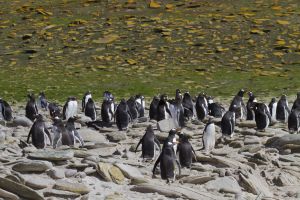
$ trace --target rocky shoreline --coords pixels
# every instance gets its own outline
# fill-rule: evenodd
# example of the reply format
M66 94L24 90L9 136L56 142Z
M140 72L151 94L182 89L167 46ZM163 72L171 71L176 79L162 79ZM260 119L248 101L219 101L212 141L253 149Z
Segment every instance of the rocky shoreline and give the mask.
M238 121L235 130L235 136L231 139L227 139L222 143L218 140L215 148L209 156L202 151L202 135L205 123L195 120L188 122L182 131L190 136L190 141L196 150L197 160L192 165L192 169L183 169L180 177L173 183L169 185L158 175L152 179L152 170L154 162L142 162L141 152L133 153L139 140L144 134L146 127L150 124L157 128L157 122L144 118L133 123L128 131L118 131L115 125L97 130L86 126L86 122L90 120L81 113L75 125L85 142L84 148L62 146L56 149L49 147L45 149L37 149L32 145L25 142L31 126L32 122L24 117L24 107L14 106L14 116L18 116L10 123L1 122L0 129L0 198L7 199L108 199L203 199L300 199L300 134L290 135L287 129L287 124L276 122L264 132L255 131L255 121ZM159 123L159 129L154 130L157 137L161 142L167 137L169 126ZM51 120L48 112L40 111L46 118L47 127L51 128ZM217 138L221 136L219 125L220 119L215 119Z

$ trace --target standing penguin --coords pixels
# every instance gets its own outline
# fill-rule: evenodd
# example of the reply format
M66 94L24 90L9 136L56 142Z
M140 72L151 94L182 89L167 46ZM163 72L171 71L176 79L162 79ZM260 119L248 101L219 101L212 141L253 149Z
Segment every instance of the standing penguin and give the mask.
M0 119L4 119L6 121L11 121L12 119L12 109L10 105L4 100L0 98Z
M206 97L204 93L200 93L197 98L195 108L196 108L196 112L197 116L200 121L203 121L204 119L208 114L208 105Z
M225 108L218 103L213 101L213 99L210 95L208 98L207 96L208 106L208 113L209 115L214 117L217 118L221 118L225 112Z
M63 118L64 120L68 120L71 117L73 117L77 115L77 111L78 105L76 98L77 97L68 97L68 98L63 108Z
M269 109L272 121L276 121L276 117L277 103L275 98L272 98L270 103L269 104Z
M49 112L51 117L53 118L57 117L61 117L61 109L59 107L57 103L49 103L48 106Z
M222 118L221 123L221 131L223 136L229 136L231 138L233 137L235 125L235 106L234 106L230 108L229 111L226 112Z
M138 117L141 118L139 117L144 117L145 107L145 97L139 94L135 96L135 99L137 108L139 115Z
M155 154L157 147L161 152L160 144L157 138L155 137L152 125L149 125L146 130L146 131L144 135L140 140L136 147L135 152L136 152L140 144L142 144L142 158L145 159L151 159L151 160L156 157L156 152Z
M257 130L260 130L265 131L265 130L269 125L271 121L271 116L268 107L263 103L255 103L254 109L255 113L255 120L257 128Z
M196 154L191 144L188 139L187 135L183 134L180 134L179 137L179 143L177 149L176 154L179 153L179 160L181 167L191 168L192 160L193 156L196 160Z
M245 92L242 88L238 93L233 99L230 105L229 110L232 109L233 109L234 106L235 108L234 107L235 112L235 115L236 119L246 119L247 115L247 110L245 105L243 101L243 96Z
M298 92L297 95L297 97L293 104L292 109L292 111L296 109L300 109L300 92Z
M114 119L114 109L113 111L114 106L111 106L115 103L110 99L104 99L101 106L101 117L103 122L107 123L111 123Z
M184 109L184 117L187 119L192 119L194 116L194 106L191 95L190 96L189 92L185 92L183 96L182 104Z
M287 100L286 95L282 95L280 99L277 104L276 114L276 118L278 121L287 122L288 118L288 116L290 112L288 105L288 101Z
M71 133L72 137L74 141L74 145L75 144L77 140L80 144L82 148L84 146L84 142L82 138L78 132L75 127L75 122L77 119L78 118L70 117L67 122L65 126L66 130L70 133Z
M169 142L167 142L164 146L160 155L156 161L155 163L152 171L154 176L157 165L160 163L160 169L161 177L163 180L167 180L167 183L174 182L175 180L176 173L175 172L175 162L178 166L179 174L180 177L181 173L181 168L179 163L176 157L175 153L173 149L173 143Z
M257 101L253 93L252 92L248 92L249 99L248 100L247 105L246 103L247 113L247 118L245 119L250 120L254 120L255 115L253 107L254 105Z
M158 105L157 110L158 108L157 113L157 121L162 121L160 120L168 119L172 117L171 113L169 109L169 102L167 101L168 99L167 95L163 94L160 99Z
M159 101L160 101L158 96L154 96L152 101L150 105L149 114L150 120L154 120L158 121L158 109Z
M295 133L293 132L299 133L300 129L300 108L296 108L298 109L293 109L290 114L288 118L288 128L290 133Z
M117 126L120 131L123 130L127 130L128 128L129 123L131 119L130 112L127 104L125 99L122 99L120 103L117 107L116 114L116 122Z
M204 152L208 154L214 149L215 143L215 139L216 135L215 130L215 125L210 117L204 129L203 134L202 140L203 144L203 149L206 151Z
M92 98L92 95L90 91L87 91L84 95L82 99L82 112L86 111L85 110L86 105L88 102L88 100Z
M47 145L51 145L52 143L51 137L49 132L47 128L46 127L45 122L42 115L38 114L36 117L36 119L31 128L27 138L27 143L29 143L30 136L32 139L32 144L38 149L42 149L46 147Z
M184 119L184 109L182 103L182 97L181 93L179 89L177 89L176 94L175 100L170 104L169 109L173 120L174 120L176 127L184 127L185 124Z
M138 118L139 114L137 108L135 97L131 96L133 97L131 97L127 100L127 104L129 109L130 115L131 113L132 120L134 120Z
M91 121L95 121L96 119L96 110L94 102L92 98L89 98L86 104L85 105L85 110L84 108L85 116L91 117L90 118L93 120Z
M34 94L28 94L28 97L29 99L26 106L25 110L26 112L25 111L25 116L31 120L31 121L35 121L34 120L38 113L38 109L36 104Z
M41 108L46 110L47 112L48 104L48 103L44 92L40 92L39 97L39 104Z

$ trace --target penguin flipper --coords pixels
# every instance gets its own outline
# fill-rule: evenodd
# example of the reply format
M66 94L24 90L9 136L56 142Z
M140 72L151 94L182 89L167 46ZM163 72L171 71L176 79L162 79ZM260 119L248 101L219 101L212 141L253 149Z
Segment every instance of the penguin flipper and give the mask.
M155 163L152 171L152 172L154 176L155 172L157 166L160 162L161 156L161 154L160 154Z
M191 149L193 153L196 163L197 161L197 159L195 151L193 147L191 145ZM204 148L203 147L203 149L204 149Z
M31 128L28 135L27 139L27 143L29 143L29 140L32 134L33 130L33 128Z
M159 140L155 137L154 136L154 141L157 145L158 146L160 151L161 151L161 148Z
M63 119L66 119L66 114L68 102L66 103L65 104L63 108Z
M50 141L51 146L53 143L52 144L52 140L49 130L45 127L44 126L44 130Z
M79 134L78 131L74 130L74 135L75 139L79 142L81 146L84 146L84 142L82 138Z
M142 139L140 139L140 140L136 147L135 152L135 154L137 150L142 141Z
M57 133L53 133L55 134L53 140L53 148L55 149L57 146L59 139L60 141L61 136L59 132L55 132Z
M176 158L176 163L178 167L179 174L177 175L181 176L181 166L178 160Z

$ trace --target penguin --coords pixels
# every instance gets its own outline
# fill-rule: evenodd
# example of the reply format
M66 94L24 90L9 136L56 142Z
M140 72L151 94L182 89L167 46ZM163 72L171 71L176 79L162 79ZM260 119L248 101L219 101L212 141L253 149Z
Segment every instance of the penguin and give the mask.
M114 97L111 92L107 91L106 90L103 94L104 99L112 101L114 101Z
M70 117L67 122L65 126L65 127L69 134L70 132L72 136L71 139L72 137L74 141L74 145L75 144L77 140L79 142L81 147L85 146L84 145L84 142L82 138L78 132L75 127L75 121L78 119L74 117Z
M182 97L181 93L179 89L176 90L176 95L175 100L172 101L169 105L170 105L169 108L171 115L171 116L175 123L176 127L183 127L185 126L184 117L184 109L182 103Z
M208 114L208 105L207 100L204 93L200 93L197 98L196 101L195 107L196 109L197 118L201 121L203 121Z
M146 131L142 138L140 140L136 147L135 152L135 154L140 144L142 144L142 158L149 160L147 159L154 160L152 159L156 157L156 149L159 149L160 152L161 150L160 144L154 133L152 125L149 125L146 129Z
M87 91L84 95L82 99L82 112L85 112L85 108L87 103L88 103L88 100L92 98L92 95L90 91Z
M270 111L272 121L276 121L276 117L277 103L275 98L272 98L271 101L268 106Z
M222 135L223 137L227 136L231 136L229 137L232 138L234 133L235 123L236 118L235 117L235 106L232 106L224 115L221 120L221 129Z
M225 112L225 108L218 103L213 101L213 97L209 96L208 98L207 96L208 108L208 113L209 115L214 117L217 118L222 118L222 116L223 116Z
M91 121L95 121L96 119L96 110L94 102L92 98L89 98L86 104L85 105L85 110L84 108L85 116L91 117L90 118L93 120Z
M61 109L59 107L57 103L49 103L48 106L49 112L51 117L53 118L57 117L61 117Z
M294 108L289 115L288 120L288 128L290 133L299 133L300 129L300 108Z
M48 103L44 92L40 92L39 97L39 104L41 108L46 110L47 112L48 107Z
M190 118L191 120L194 116L194 105L191 95L190 96L189 92L185 92L183 96L182 103L182 105L184 109L184 117L189 120Z
M300 92L298 92L297 95L297 97L293 104L291 111L292 109L292 111L296 109L300 109Z
M173 145L174 154L176 151L177 153L177 142L178 144L176 137L176 133L177 135L180 131L180 129L171 129L169 132L168 137L164 140L163 145L163 147L167 145L168 143L172 143Z
M0 99L0 119L4 119L6 121L11 121L12 119L12 109L10 105L4 100L1 97Z
M129 123L131 120L131 118L129 108L127 104L125 99L122 99L120 103L117 107L116 112L116 122L117 126L120 131L129 129L128 128Z
M254 104L257 102L256 98L252 92L248 92L248 94L249 98L247 103L246 105L247 111L247 115L246 120L254 120L255 114L253 108Z
M27 138L27 142L28 144L31 136L32 140L32 144L38 149L42 149L46 147L47 145L51 145L52 143L51 135L46 127L45 122L42 115L40 114L39 113L36 117L36 119L31 128Z
M204 152L208 154L214 149L215 143L215 139L216 135L215 130L215 125L210 117L204 129L203 134L202 140L203 144L203 149L206 151Z
M103 122L107 123L111 123L114 119L114 109L113 111L114 106L111 106L115 103L110 99L104 98L101 107L101 117Z
M144 96L143 96L140 94L139 94L135 96L135 99L138 112L139 115L138 116L139 118L144 117L145 109L145 100Z
M254 107L255 115L255 120L257 128L257 130L264 131L269 125L271 121L271 115L267 106L263 103L255 103Z
M187 135L183 134L180 134L179 137L179 145L178 143L176 154L179 153L179 161L180 165L183 169L184 167L188 168L191 168L192 160L193 156L196 160L196 154L191 144L188 139Z
M277 104L276 114L276 118L278 121L287 122L288 118L288 116L290 112L288 105L288 101L287 100L286 95L282 95L280 99Z
M64 120L68 120L71 117L73 117L77 115L77 111L78 105L76 98L77 97L68 97L68 98L63 108L63 118Z
M168 99L167 95L163 94L164 95L161 95L158 105L157 110L157 121L161 121L162 120L171 118L171 113L169 109L169 102L167 101Z
M25 111L25 116L31 120L32 121L34 121L36 116L37 114L38 116L38 110L35 100L34 94L28 94L28 97L29 99L26 106Z
M160 101L158 96L154 96L150 105L149 114L149 116L150 120L154 120L158 121L158 109L159 101Z
M133 97L131 97L127 100L127 104L129 109L130 115L131 113L132 120L133 120L137 119L139 115L136 102L135 97L131 96Z
M233 109L234 106L235 108L234 107L235 113L236 120L237 119L246 119L247 115L247 110L245 105L243 101L243 96L245 92L244 89L241 89L238 93L233 99L230 105L229 109Z
M167 183L174 182L175 180L176 173L175 172L175 163L177 164L179 172L179 177L181 174L181 168L179 163L176 157L175 153L173 149L173 143L171 142L167 142L164 146L158 158L155 163L152 171L153 175L154 176L157 165L160 163L160 171L161 177L163 180L167 180Z

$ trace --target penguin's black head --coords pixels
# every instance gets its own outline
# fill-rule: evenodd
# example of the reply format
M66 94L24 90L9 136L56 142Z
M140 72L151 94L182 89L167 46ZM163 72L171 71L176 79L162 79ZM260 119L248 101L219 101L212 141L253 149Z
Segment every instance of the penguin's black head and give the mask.
M183 133L179 134L179 141L180 143L184 143L189 141L189 139L188 135L187 135Z
M189 92L187 92L189 91L185 92L183 96L185 97L183 98L191 99L191 96Z
M273 97L271 100L271 103L275 103L276 102L276 98Z
M45 94L42 90L39 94L41 97L45 97Z
M245 90L244 89L240 89L240 90L237 95L241 97L243 97L243 96L245 92Z
M87 91L85 94L85 96L92 94L91 93L91 91Z
M208 96L207 99L208 104L212 104L214 101L213 102L214 97L210 96Z
M88 101L89 103L93 103L94 102L92 98L89 98Z
M76 101L76 97L75 96L71 96L70 95L69 100L74 101Z
M30 93L26 96L31 100L35 100L35 95L32 93Z
M41 114L37 114L35 117L37 121L43 121L43 116Z
M202 91L202 92L199 93L198 97L206 97L206 93Z
M146 133L153 133L154 132L153 129L152 125L148 125L150 126L147 126L146 131Z
M139 94L138 93L135 97L135 99L139 99L144 100L145 98L143 95Z
M153 99L154 102L158 102L159 101L159 97L158 96L154 96Z
M168 98L169 97L165 94L162 94L161 96L161 100L165 102L167 102Z
M79 118L75 116L74 117L70 117L67 122L73 123Z
M120 104L124 104L123 105L127 104L126 100L123 98L122 100L121 98Z
M229 110L229 111L234 112L237 110L237 109L236 105L234 105L230 107Z
M297 98L300 98L300 92L297 93Z
M281 97L282 100L286 100L287 98L287 97L284 93Z

